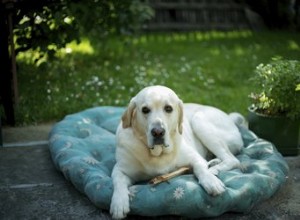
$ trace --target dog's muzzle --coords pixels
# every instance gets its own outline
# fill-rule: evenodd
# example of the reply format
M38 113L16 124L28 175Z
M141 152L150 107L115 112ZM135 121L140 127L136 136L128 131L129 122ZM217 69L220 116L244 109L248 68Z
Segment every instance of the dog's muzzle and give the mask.
M163 127L159 126L155 126L155 127L151 129L151 134L153 138L153 146L158 145L162 145L166 146L165 143L165 137L164 139L165 133L165 129Z

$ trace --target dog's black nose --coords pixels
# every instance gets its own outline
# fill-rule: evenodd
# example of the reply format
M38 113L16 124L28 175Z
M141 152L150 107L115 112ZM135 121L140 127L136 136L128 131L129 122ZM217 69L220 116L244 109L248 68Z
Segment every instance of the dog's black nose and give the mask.
M163 137L165 133L165 129L161 127L156 127L152 129L151 132L152 136L155 138L159 138Z

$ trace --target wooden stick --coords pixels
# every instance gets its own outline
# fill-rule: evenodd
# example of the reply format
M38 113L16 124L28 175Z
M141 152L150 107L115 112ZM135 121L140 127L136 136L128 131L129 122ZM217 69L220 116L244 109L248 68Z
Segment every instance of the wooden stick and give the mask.
M162 182L168 181L170 179L180 175L187 172L191 170L191 167L185 166L186 167L182 167L177 170L173 171L173 172L158 176L150 180L149 183L154 185L158 184Z

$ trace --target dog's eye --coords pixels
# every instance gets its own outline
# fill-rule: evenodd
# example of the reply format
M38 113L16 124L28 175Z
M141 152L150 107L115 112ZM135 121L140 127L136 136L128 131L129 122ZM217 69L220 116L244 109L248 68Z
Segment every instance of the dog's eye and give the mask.
M173 110L172 106L168 105L166 107L165 105L165 110L167 113L171 113Z
M151 110L147 107L143 107L142 110L142 111L144 114L148 114L150 111Z

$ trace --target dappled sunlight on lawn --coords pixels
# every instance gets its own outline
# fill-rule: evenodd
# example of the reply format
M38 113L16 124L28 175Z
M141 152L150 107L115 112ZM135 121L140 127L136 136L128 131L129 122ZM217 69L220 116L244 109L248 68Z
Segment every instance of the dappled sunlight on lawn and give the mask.
M288 59L299 59L300 40L296 33L274 33L270 32L262 33L255 33L247 30L243 31L222 32L218 31L185 33L143 34L136 36L117 38L113 38L106 42L101 42L97 39L84 39L78 44L74 41L58 52L56 60L45 60L38 66L32 62L34 51L18 55L18 72L20 92L20 106L18 112L18 120L26 123L59 119L66 115L86 108L105 105L123 106L127 105L131 97L137 93L143 87L156 84L166 85L174 89L185 102L197 102L216 106L226 111L235 111L246 113L249 102L248 96L252 90L249 80L255 67L259 64L269 61L273 56L281 56Z
M245 31L229 31L225 32L221 31L217 31L197 32L193 32L185 33L187 32L177 33L171 33L153 34L149 34L140 36L133 39L133 44L144 44L152 41L169 43L182 42L204 41L214 40L227 39L231 39L247 38L253 36L253 35L252 31L248 30L243 30Z
M89 40L85 38L86 39L82 39L79 43L75 41L69 43L63 48L57 51L56 50L55 56L58 58L64 58L66 55L71 54L75 54L90 55L94 54L94 49L91 44ZM28 64L34 64L38 66L45 62L48 62L48 56L45 56L41 58L41 53L37 50L33 50L31 49L25 52L19 52L17 58L18 62L24 62ZM49 45L48 48L51 49L57 49L55 45Z
M76 41L70 42L72 43L67 44L65 48L61 49L60 53L63 55L73 53L86 54L90 54L88 55L94 54L95 51L90 42L86 37L85 39L82 39L78 44Z
M299 43L295 42L297 41L292 40L288 40L288 48L291 50L296 50L300 51L300 48Z

